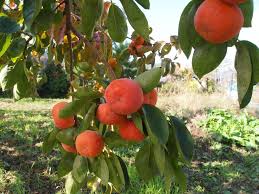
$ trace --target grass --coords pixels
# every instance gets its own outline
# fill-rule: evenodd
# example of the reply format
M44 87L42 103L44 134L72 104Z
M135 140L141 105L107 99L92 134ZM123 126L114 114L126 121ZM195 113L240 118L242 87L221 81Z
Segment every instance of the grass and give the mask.
M58 163L60 158L60 154L54 150L49 156L43 154L41 150L43 138L53 127L50 117L49 108L58 100L36 100L34 103L26 99L13 104L10 99L1 99L0 110L0 193L55 193L64 189L63 180L58 180L56 173ZM190 168L184 169L188 175L188 193L258 193L259 178L259 155L258 151L244 149L233 144L226 144L219 142L212 138L205 132L198 128L193 119L188 118L188 124L195 138L195 153L193 161ZM127 158L128 168L131 181L131 186L126 194L154 194L165 194L162 178L156 178L145 184L138 176L136 170L133 165L134 157L137 147L133 147L128 150L124 149L117 150L123 158ZM171 97L162 97L159 106L167 101L167 113L173 113L178 110L173 107L169 108ZM184 116L195 115L202 110L193 109ZM178 193L178 187L172 186L172 193ZM204 119L204 116L197 116L194 120Z

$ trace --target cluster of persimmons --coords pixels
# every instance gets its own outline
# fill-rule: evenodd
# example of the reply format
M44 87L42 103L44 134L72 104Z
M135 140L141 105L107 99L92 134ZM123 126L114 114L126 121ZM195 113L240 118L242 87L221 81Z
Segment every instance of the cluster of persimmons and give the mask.
M156 105L157 99L157 92L154 88L150 93L144 94L142 89L140 85L135 81L130 79L124 78L114 80L109 84L104 93L105 103L99 105L96 111L96 118L103 124L116 126L118 128L118 132L121 138L127 141L141 142L146 137L136 126L130 116L134 113L139 111L144 103L145 104ZM78 153L82 156L89 157L95 157L99 155L103 150L104 146L104 141L102 136L96 131L87 129L78 135L75 139L75 147L70 146L62 143L62 147L68 152ZM54 122L55 127L61 130L65 130L74 126L75 124L75 120L74 116L63 118L59 116L60 111L67 105L67 102L59 102L53 106L52 111L52 115Z
M135 55L139 57L142 57L144 55L144 51L143 53L142 49L145 44L145 41L143 37L142 36L138 36L132 40L128 48L128 50L131 55Z

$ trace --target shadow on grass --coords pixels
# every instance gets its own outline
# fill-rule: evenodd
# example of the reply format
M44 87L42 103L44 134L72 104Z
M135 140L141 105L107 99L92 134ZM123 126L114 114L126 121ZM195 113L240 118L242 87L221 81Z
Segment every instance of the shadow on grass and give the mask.
M23 183L25 193L53 193L61 189L62 181L56 180L55 173L60 155L56 152L54 152L50 155L44 155L39 144L52 127L51 121L48 114L44 113L35 113L27 111L6 111L0 110L1 119L0 124L0 161L5 172L16 172ZM4 193L9 192L14 183L6 186Z
M188 189L190 192L201 193L258 193L259 191L259 178L259 153L255 151L248 151L243 148L234 147L219 143L207 138L196 138L195 141L195 150L196 152L193 160L192 167L186 170L189 175L188 180Z

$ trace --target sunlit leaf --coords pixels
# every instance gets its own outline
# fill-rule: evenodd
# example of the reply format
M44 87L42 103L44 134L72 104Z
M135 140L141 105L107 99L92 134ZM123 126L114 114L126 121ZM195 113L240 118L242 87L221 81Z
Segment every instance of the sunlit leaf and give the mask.
M139 8L133 0L120 0L128 18L128 20L131 25L135 31L146 39L148 39L149 33L149 27L148 22L144 14Z
M162 73L162 69L160 68L154 68L141 74L136 77L135 79L141 86L145 94L151 91L156 87L157 87L161 78Z

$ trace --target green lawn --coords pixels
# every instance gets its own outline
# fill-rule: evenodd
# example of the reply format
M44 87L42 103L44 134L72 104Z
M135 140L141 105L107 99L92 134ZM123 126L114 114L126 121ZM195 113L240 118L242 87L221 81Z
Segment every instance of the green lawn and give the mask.
M57 179L56 171L60 157L60 152L54 151L48 156L42 153L41 149L43 138L53 127L50 117L49 108L58 100L37 100L33 102L29 100L23 100L13 104L11 99L0 99L0 193L55 193L63 190L63 181ZM250 194L259 192L259 155L258 151L245 149L245 148L221 143L216 141L204 132L197 128L194 123L188 123L194 127L193 132L195 140L195 155L191 167L186 169L188 176L188 193L245 193ZM133 165L133 156L137 147L133 147L128 150L122 149L117 151L123 158L127 158L127 162L129 166L129 172L131 180L131 186L127 193L130 194L140 193L145 194L164 194L163 181L161 178L157 178L145 184L139 178ZM177 186L172 186L172 193L178 193Z

